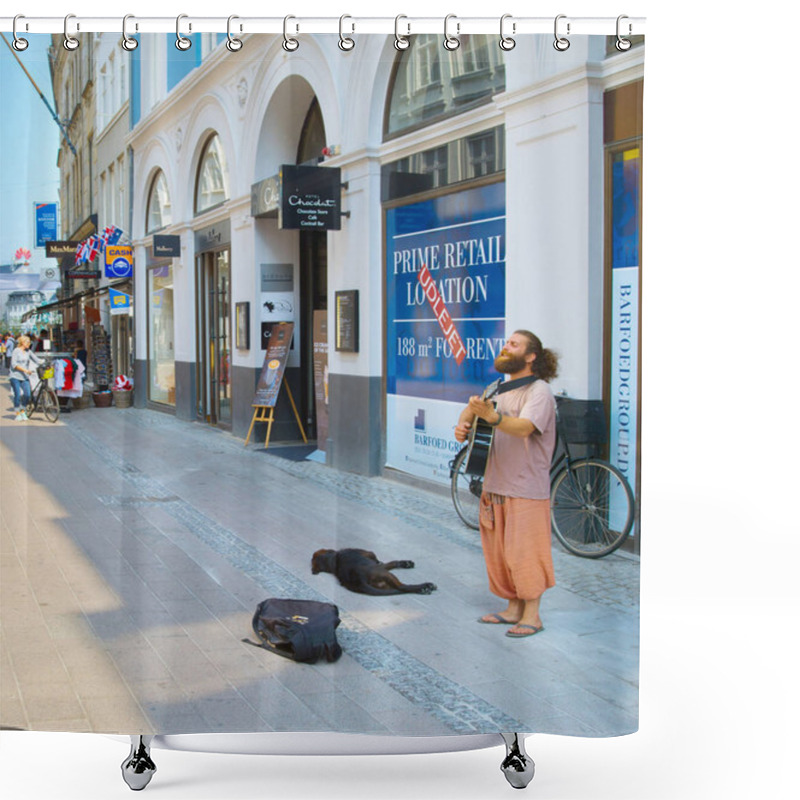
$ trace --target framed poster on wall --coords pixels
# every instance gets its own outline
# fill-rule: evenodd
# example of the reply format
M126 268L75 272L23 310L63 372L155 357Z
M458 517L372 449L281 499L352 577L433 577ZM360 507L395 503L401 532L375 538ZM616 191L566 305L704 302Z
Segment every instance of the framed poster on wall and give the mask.
M236 345L237 349L250 349L250 302L238 302L236 305Z

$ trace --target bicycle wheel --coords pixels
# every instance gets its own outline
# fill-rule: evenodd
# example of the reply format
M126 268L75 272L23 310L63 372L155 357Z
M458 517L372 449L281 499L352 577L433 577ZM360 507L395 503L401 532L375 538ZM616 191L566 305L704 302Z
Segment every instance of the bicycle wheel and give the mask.
M610 554L624 542L632 527L634 514L634 500L632 492L624 476L617 468L605 461L589 458L574 461L560 470L553 481L551 492L551 518L553 532L567 551L581 557L599 558Z
M45 418L53 424L58 420L60 412L60 407L57 395L53 389L45 388L40 396L40 402Z
M31 398L25 408L25 411L28 418L32 417L38 406L38 399L36 391L31 391Z
M465 472L465 464L468 450L465 446L458 454L454 460L451 472L451 496L458 515L465 525L475 530L479 529L480 496L482 492L483 478L479 475L470 475Z

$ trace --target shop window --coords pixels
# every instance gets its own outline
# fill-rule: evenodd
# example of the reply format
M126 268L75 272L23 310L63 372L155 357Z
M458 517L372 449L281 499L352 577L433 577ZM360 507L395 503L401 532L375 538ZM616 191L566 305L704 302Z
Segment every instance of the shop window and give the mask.
M151 185L151 189L148 198L146 217L146 233L151 233L172 224L171 204L167 184L163 171L159 170Z
M223 203L228 199L227 180L227 167L224 154L218 137L215 133L208 141L204 149L199 165L195 196L195 213L199 214Z
M502 173L505 169L504 146L504 126L498 126L489 130L414 154L382 166L382 201L386 202L415 194L438 189L457 183Z
M173 278L171 265L167 264L148 269L148 399L152 402L175 406L175 371Z
M493 131L466 139L468 162L468 177L475 178L486 176L497 171L497 142Z
M428 34L412 37L410 48L398 55L388 100L384 135L389 138L488 102L494 94L505 91L505 70L502 50L497 47L493 37L485 35L463 35L459 49L451 52L443 49L439 35Z

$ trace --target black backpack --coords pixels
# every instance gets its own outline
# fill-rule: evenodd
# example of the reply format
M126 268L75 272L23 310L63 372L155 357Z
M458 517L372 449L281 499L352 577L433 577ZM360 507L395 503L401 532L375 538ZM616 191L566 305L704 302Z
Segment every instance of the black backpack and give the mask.
M340 623L338 608L332 604L307 600L271 598L259 604L253 617L252 626L261 643L245 641L296 661L306 663L314 663L323 657L329 662L336 662L342 654L342 650L336 639L335 629Z

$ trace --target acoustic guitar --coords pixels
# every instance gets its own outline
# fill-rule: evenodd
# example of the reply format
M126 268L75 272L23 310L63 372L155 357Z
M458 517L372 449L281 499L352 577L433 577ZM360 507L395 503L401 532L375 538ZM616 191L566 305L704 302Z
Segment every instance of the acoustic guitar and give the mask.
M467 475L480 475L484 474L495 429L481 418L476 416L472 424L468 439L464 470ZM486 387L481 396L482 401L489 400L497 394L502 382L502 377Z

